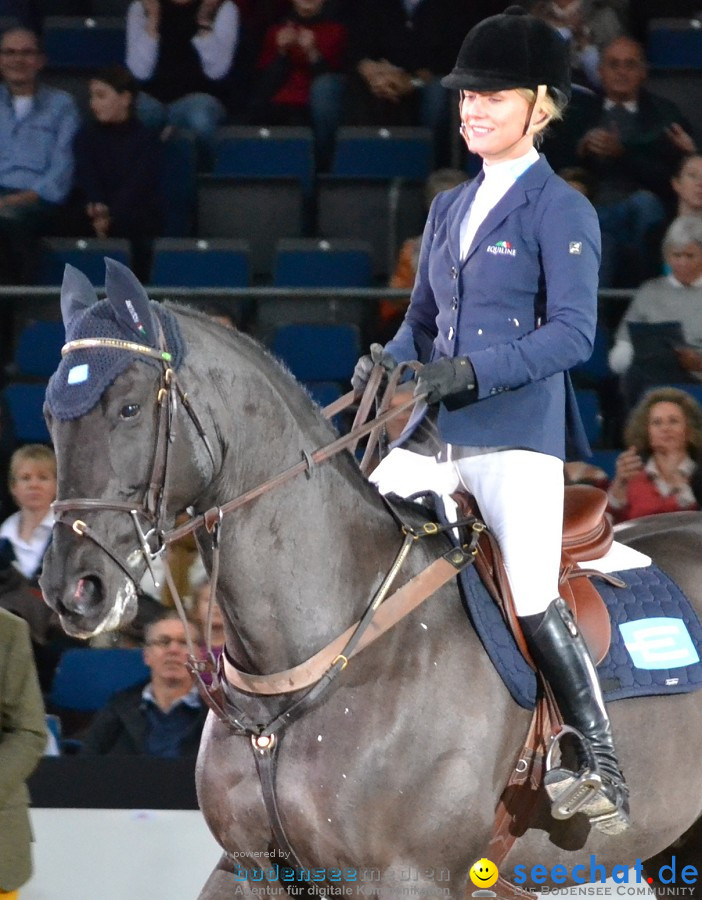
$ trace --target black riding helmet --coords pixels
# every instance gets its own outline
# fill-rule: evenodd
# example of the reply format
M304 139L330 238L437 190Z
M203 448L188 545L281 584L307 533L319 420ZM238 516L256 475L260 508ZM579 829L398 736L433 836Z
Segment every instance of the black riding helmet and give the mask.
M569 49L566 40L553 28L540 19L529 14L520 6L510 6L501 14L486 18L471 29L463 41L454 69L440 82L447 88L484 92L523 88L537 89L539 85L546 85L557 101L564 104L570 98L571 90Z

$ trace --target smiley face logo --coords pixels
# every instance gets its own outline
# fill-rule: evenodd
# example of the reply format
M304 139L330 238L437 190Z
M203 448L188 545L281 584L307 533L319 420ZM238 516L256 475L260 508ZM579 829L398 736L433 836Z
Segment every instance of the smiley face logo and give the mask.
M473 864L469 872L470 878L474 885L480 888L489 888L497 881L499 874L497 866L487 858L482 858Z

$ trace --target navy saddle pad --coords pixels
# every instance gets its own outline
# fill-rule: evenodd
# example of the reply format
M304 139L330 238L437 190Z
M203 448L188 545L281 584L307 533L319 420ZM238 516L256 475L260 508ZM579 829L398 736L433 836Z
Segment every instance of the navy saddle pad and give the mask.
M625 587L615 587L602 580L593 580L607 607L612 623L612 639L609 652L598 668L605 699L609 701L647 695L689 692L702 686L702 666L699 649L702 645L702 623L687 598L673 580L655 565L614 573L625 582ZM499 610L480 580L474 566L469 566L460 575L461 593L470 618L489 656L516 702L527 709L534 708L537 692L537 678L524 659Z

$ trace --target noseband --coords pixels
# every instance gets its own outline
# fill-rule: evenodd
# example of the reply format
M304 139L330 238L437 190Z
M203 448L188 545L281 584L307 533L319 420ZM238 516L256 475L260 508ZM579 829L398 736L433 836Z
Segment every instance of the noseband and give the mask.
M98 348L117 349L150 357L162 364L156 400L158 419L148 486L142 502L87 498L78 498L55 501L52 505L56 522L70 527L78 536L88 538L112 559L138 589L133 569L128 563L134 559L134 552L125 561L112 551L106 541L83 520L71 514L81 511L114 511L127 513L131 516L139 546L136 552L142 555L157 586L152 564L164 551L168 543L164 538L168 462L170 448L174 441L176 415L179 401L187 413L204 445L214 468L216 464L211 444L171 366L172 355L163 348L164 341L162 333L159 338L163 349L156 349L134 342L105 338L85 338L67 342L62 349L62 357L78 350ZM146 530L142 526L142 521L147 523Z

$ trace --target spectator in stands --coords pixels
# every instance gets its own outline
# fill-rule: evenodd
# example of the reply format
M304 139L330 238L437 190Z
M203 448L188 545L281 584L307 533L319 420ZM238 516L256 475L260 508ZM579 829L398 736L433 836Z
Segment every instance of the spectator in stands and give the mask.
M154 132L135 117L135 101L138 91L138 84L128 69L120 65L114 65L98 71L90 81L90 104L93 120L82 127L75 138L76 186L81 215L78 233L86 233L99 238L115 237L131 239L133 268L141 280L148 281L151 241L160 231L162 220L160 181L161 145Z
M600 87L599 58L601 48L625 32L625 22L622 17L625 11L620 0L535 0L527 6L532 14L544 19L548 24L557 29L570 45L572 73L573 80L589 87L596 88Z
M25 445L14 451L11 457L8 478L10 492L18 510L0 525L0 607L19 616L28 623L35 653L35 659L42 687L48 687L60 651L65 646L67 639L61 632L56 614L43 602L37 581L45 551L51 538L53 515L50 508L56 493L56 464L53 451L45 445Z
M146 625L144 659L151 671L151 680L145 685L139 685L118 693L96 716L86 734L81 752L85 754L143 754L158 757L170 758L197 754L206 712L186 666L188 648L185 627L176 612L167 612L159 619ZM197 641L198 637L195 626L189 624L191 640Z
M3 80L0 91L0 282L31 283L36 259L36 239L50 230L71 187L73 175L72 141L79 124L79 116L75 102L67 92L41 85L38 78L45 61L37 35L25 28L12 28L5 31L0 39L0 72Z
M361 0L351 20L350 69L347 93L346 121L351 125L382 126L422 126L432 130L436 139L437 165L448 165L449 132L451 95L440 84L439 75L450 69L464 32L456 20L455 5L447 0L420 0L413 2L402 0Z
M684 156L676 173L671 179L671 184L675 199L671 218L661 224L650 233L649 251L652 261L658 272L669 273L670 269L661 256L663 237L668 226L674 216L702 216L702 154L692 153Z
M22 446L14 452L10 462L9 479L10 491L18 510L0 525L0 539L5 539L12 549L15 567L28 579L34 579L38 576L45 551L50 539L54 520L51 505L56 495L56 462L53 450L45 445L35 444Z
M645 395L632 413L627 423L624 436L628 449L621 453L617 459L615 476L608 491L610 511L617 522L646 515L699 508L700 492L698 462L702 448L702 409L691 395L680 389L664 387L652 391Z
M290 0L290 7L285 16L267 31L258 63L258 86L252 103L251 116L254 123L274 125L311 125L314 130L317 168L324 171L330 165L336 129L340 121L344 83L343 75L348 35L346 25L329 11L329 0Z
M670 180L677 199L677 216L693 215L702 216L702 153L691 153L683 158L676 174Z
M26 780L35 768L44 752L47 742L43 701L33 662L28 630L26 622L0 608L0 736L0 896L17 897L19 888L26 883L32 872L31 846L32 836L28 811L29 799Z
M631 38L622 35L603 48L599 69L602 82L602 96L580 92L574 93L573 101L562 122L556 124L544 142L544 151L555 169L578 164L597 177L597 210L603 230L619 236L618 254L620 265L611 282L601 279L603 287L636 286L645 276L653 274L648 263L647 244L652 230L664 220L666 207L672 199L671 180L683 156L696 150L691 127L677 106L670 100L654 95L645 88L647 72L643 47Z
M143 91L137 99L137 111L140 119L155 129L170 126L191 130L199 137L204 155L201 164L209 163L208 151L217 128L224 122L227 115L228 76L234 60L239 38L239 14L236 4L230 0L133 0L127 11L126 38L126 61L128 67L141 84Z
M391 288L412 290L414 284L422 238L422 234L405 240L399 252L389 284ZM384 343L395 334L404 316L409 300L409 293L406 299L389 299L380 301L378 310L379 318L378 326L379 330L378 340ZM467 173L462 169L442 168L431 173L426 182L424 196L427 213L433 200L441 192L449 189L467 180Z
M685 216L675 219L666 232L663 242L663 255L671 274L647 281L637 291L619 326L614 344L609 354L609 364L612 371L620 375L623 394L627 408L631 408L645 389L674 381L702 380L702 216ZM681 323L681 341L672 345L662 332L658 336L654 330L646 346L640 348L637 356L629 323L672 323Z

